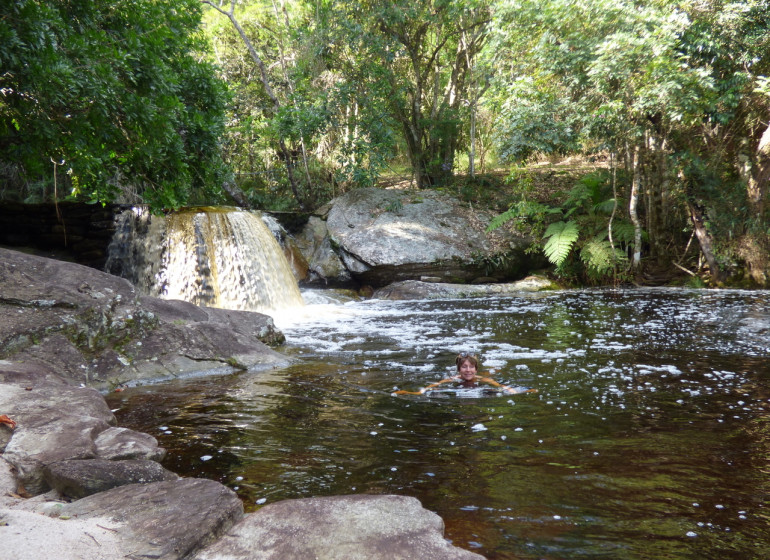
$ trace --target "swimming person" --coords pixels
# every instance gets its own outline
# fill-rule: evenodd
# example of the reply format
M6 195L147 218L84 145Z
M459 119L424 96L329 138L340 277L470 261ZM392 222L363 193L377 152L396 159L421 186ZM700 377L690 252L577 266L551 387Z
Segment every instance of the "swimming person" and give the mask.
M480 383L485 383L499 388L506 393L513 394L537 392L536 389L515 388L501 384L494 380L488 377L482 377L478 375L478 360L476 356L462 351L455 360L458 375L444 379L423 388L416 392L399 390L392 393L393 395L406 394L423 394L445 383L455 383L458 388L473 388L478 387Z

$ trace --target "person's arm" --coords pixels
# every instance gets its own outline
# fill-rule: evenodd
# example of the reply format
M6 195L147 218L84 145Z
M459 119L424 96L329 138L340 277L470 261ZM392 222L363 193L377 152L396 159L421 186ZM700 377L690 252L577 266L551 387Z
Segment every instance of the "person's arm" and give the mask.
M440 385L444 383L452 382L457 380L458 378L456 375L455 377L444 379L437 382L429 385L423 388L416 392L412 391L399 390L392 393L393 395L406 394L411 394L418 395L423 394L427 391Z
M534 389L519 390L506 385L501 384L494 380L490 378L486 377L482 377L478 379L493 386L502 388L506 392L512 394L529 393L533 393L538 391Z

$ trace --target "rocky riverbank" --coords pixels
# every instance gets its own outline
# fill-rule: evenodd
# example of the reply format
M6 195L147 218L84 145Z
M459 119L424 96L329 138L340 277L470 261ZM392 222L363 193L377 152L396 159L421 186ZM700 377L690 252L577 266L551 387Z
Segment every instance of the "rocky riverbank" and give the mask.
M288 360L269 346L283 340L269 317L255 313L218 310L139 296L129 282L86 267L0 249L0 539L5 557L17 560L106 560L130 558L186 559L399 558L472 559L481 556L452 546L443 537L443 521L412 498L397 496L344 496L277 502L246 516L236 494L214 480L180 478L160 465L164 452L152 436L119 427L100 392L123 384L206 371L258 370L282 366Z

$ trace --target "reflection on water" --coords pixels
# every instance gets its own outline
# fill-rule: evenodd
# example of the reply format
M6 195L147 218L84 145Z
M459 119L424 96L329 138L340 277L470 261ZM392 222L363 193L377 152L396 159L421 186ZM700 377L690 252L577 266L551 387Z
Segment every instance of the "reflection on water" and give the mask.
M416 497L445 520L449 540L491 558L597 559L766 558L770 541L770 293L667 290L611 291L534 294L488 300L317 303L290 317L275 317L289 340L284 351L297 358L297 363L285 369L193 380L132 389L109 397L121 424L154 433L169 451L165 466L183 475L212 477L237 490L249 510L280 499L352 493L397 493ZM455 352L474 350L499 382L537 388L540 393L472 398L392 397L394 388L413 390L440 379L452 370Z

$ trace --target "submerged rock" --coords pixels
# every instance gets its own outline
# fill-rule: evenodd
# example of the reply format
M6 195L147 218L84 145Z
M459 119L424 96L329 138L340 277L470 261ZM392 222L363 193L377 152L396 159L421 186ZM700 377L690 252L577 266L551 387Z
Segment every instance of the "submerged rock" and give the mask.
M508 283L480 284L454 284L429 282L410 280L397 282L375 291L372 297L377 299L396 300L421 299L463 298L499 296L510 295L523 292L535 292L552 290L559 288L556 284L544 277L531 276L519 281Z

